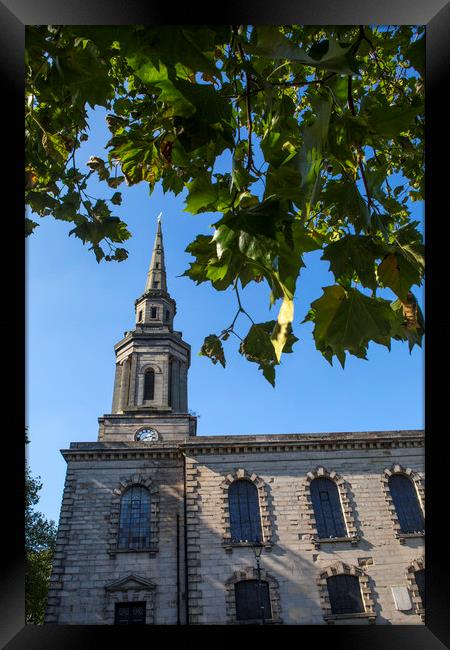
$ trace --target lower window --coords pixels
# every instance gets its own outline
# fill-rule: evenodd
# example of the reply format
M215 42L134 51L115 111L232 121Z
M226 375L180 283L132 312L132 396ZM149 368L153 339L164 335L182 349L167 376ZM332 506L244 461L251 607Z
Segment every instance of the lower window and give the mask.
M243 580L235 584L236 612L236 618L241 621L260 620L264 616L265 621L272 618L269 593L269 587L268 582L255 580Z
M116 603L115 608L115 624L123 624L127 625L132 624L145 624L146 602L126 602L124 603Z
M358 576L343 574L330 577L327 580L328 591L331 606L332 614L340 614L363 613L365 610L362 599Z

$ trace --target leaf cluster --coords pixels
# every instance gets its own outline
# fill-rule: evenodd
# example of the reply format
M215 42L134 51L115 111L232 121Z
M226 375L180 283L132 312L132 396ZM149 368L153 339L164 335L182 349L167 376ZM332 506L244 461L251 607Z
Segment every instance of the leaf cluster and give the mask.
M186 249L195 258L184 274L197 283L209 282L214 289L235 291L238 302L237 316L244 313L237 289L255 281L268 284L271 304L281 301L277 320L253 325L238 349L248 360L257 362L268 380L274 384L274 368L293 343L294 299L305 253L320 249L337 283L325 289L322 297L314 301L305 320L313 321L316 347L330 363L335 355L344 366L346 352L365 359L369 341L389 346L392 338L421 345L424 320L410 318L411 287L421 285L424 272L423 242L416 223L411 221L409 202L423 199L424 92L423 88L424 30L422 26L206 26L33 26L27 28L26 58L26 200L35 214L72 222L70 234L89 244L98 261L125 260L128 252L120 246L130 236L125 223L111 211L121 204L120 186L147 182L150 194L159 182L165 192L186 193L185 210L192 214L219 213L211 235L200 234ZM110 138L105 144L107 155L93 156L81 167L75 153L89 136L87 110L96 106L107 107ZM200 353L226 366L222 342L236 332L233 325L206 338ZM109 191L108 197L95 198L88 194L91 176ZM393 303L375 296L378 289L389 289L395 296ZM223 153L227 153L232 163L225 173L217 171ZM29 235L39 223L27 219L26 231Z

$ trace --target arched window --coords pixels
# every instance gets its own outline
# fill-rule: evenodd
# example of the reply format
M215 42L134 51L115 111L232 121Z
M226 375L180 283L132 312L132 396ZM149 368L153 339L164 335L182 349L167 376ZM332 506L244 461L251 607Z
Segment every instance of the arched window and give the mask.
M259 504L257 487L251 482L245 479L240 479L231 483L228 492L228 496L230 519L230 533L232 542L240 542L262 540Z
M319 538L323 539L327 538L346 537L347 533L342 510L338 489L335 483L331 479L320 477L311 481L310 488L312 502L316 523Z
M261 620L263 616L265 620L272 619L269 591L269 586L266 581L250 580L243 580L235 583L236 620Z
M421 569L414 572L414 576L419 593L422 603L423 608L425 609L425 569Z
M144 379L144 395L143 397L144 401L150 400L154 400L154 394L155 374L153 369L150 369L145 372Z
M150 492L143 486L136 485L127 489L122 496L120 507L119 526L118 549L144 549L149 548L150 542Z
M401 474L392 474L388 479L389 490L393 501L400 526L400 533L413 533L423 531L424 527L424 519L422 514L414 484L409 478Z
M328 591L332 614L342 614L363 613L365 610L362 599L360 586L358 576L344 574L327 577L327 583Z

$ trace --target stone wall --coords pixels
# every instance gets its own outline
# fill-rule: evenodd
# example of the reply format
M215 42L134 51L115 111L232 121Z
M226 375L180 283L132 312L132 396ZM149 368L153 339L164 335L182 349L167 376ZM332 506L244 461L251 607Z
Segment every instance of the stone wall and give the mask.
M422 432L381 432L350 434L193 437L179 442L142 446L142 443L74 443L63 452L68 464L46 622L65 624L113 624L114 603L128 599L147 601L147 623L168 624L185 623L185 547L190 624L237 624L233 585L239 580L255 578L255 560L251 546L230 541L227 487L235 480L246 478L254 483L258 491L264 546L261 558L262 578L268 582L274 624L423 624L423 611L414 580L414 570L424 566L424 539L422 535L401 536L386 479L392 471L408 475L414 481L421 506L424 502L424 437ZM116 548L120 494L130 484L143 484L151 491L153 534L151 548L144 552L119 552ZM336 482L345 518L346 536L335 542L318 539L309 485L316 476L325 476ZM349 618L332 617L325 578L335 572L359 576L365 612ZM391 587L408 588L413 605L408 612L396 610ZM177 514L180 522L179 595L177 589ZM186 514L186 548L184 544L184 518Z
M184 537L183 518L183 464L179 458L135 460L105 459L98 452L93 460L69 460L47 611L46 622L62 624L112 624L114 620L114 601L147 600L147 622L158 624L177 624L177 515L179 515L181 545ZM151 529L155 535L155 546L149 551L114 551L117 536L119 491L131 483L150 485L152 509ZM184 622L184 593L181 593L180 614ZM181 589L184 584L184 567L181 555Z
M362 623L391 624L419 624L423 622L414 605L409 613L396 610L391 590L393 586L408 587L408 569L413 561L424 556L424 540L421 535L398 540L383 482L384 472L398 465L401 470L412 470L423 488L424 447L386 444L385 448L296 450L277 451L275 445L261 452L255 444L250 443L245 452L233 448L232 443L238 437L229 437L229 448L222 444L220 455L212 447L201 449L201 438L188 444L191 448L188 459L190 470L187 478L188 502L187 507L189 528L195 527L195 534L190 540L188 559L189 575L195 575L195 599L191 603L191 622L201 624L235 624L227 583L237 572L248 573L256 565L252 548L244 545L230 545L226 539L228 515L223 483L226 478L240 472L264 483L267 495L260 503L262 520L268 519L269 538L261 556L261 567L278 585L275 594L279 599L281 620L286 624ZM313 515L308 498L308 473L314 472L318 467L341 478L347 501L343 503L349 539L338 542L317 542ZM343 620L324 619L332 612L327 608L326 579L322 574L337 561L364 575L366 615ZM418 485L419 497L422 488Z

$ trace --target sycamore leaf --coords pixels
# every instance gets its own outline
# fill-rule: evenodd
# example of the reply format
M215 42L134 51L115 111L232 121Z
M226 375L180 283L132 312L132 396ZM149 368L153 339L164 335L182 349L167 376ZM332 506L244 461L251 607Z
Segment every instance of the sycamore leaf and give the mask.
M25 218L25 235L26 237L30 235L36 227L39 227L39 224L33 221L28 218Z
M346 290L338 285L325 287L322 297L311 303L311 310L305 320L312 320L315 324L313 333L317 349L322 352L331 364L333 354L337 356L343 368L346 351L360 358L366 359L367 346L371 340L381 344L387 345L391 330L392 311L389 302L378 298L371 298L363 294L354 288Z
M225 369L226 363L223 347L220 339L216 335L212 334L204 338L204 342L199 353L199 356L208 356L215 365L218 361Z
M245 356L247 360L257 363L259 368L263 372L263 376L275 387L275 366L279 364L271 338L276 322L274 320L261 323L253 324L240 346L239 352ZM291 353L293 344L298 340L290 331L284 346L284 353Z
M383 255L382 247L369 236L350 235L346 235L340 239L327 245L321 259L330 261L330 269L337 280L342 279L351 279L355 271L361 283L365 287L375 289L377 285L377 281L375 273L375 260Z
M259 369L263 371L263 376L275 387L275 366L278 362L275 356L274 349L271 341L270 334L275 324L275 320L263 323L253 324L247 335L241 343L239 351L248 360L259 364Z
M184 210L192 214L196 214L207 211L214 206L214 204L218 197L217 190L217 185L211 183L211 177L207 174L203 174L198 176L191 182L186 185L189 191L189 193L186 199L186 206Z
M271 334L271 341L274 348L277 361L280 362L282 352L285 345L291 332L291 326L294 316L294 305L292 300L284 298L278 316L276 323Z
M410 291L405 302L398 299L390 305L395 316L395 323L396 327L392 337L399 340L407 340L410 353L415 344L421 347L424 333L424 320L422 312L413 294Z
M352 45L342 45L337 41L333 39L321 41L320 47L311 50L309 56L304 49L294 45L274 26L259 26L255 28L257 35L257 44L244 44L244 48L248 53L270 58L292 60L306 65L342 74L354 74L357 70L354 64L349 58Z
M329 126L331 107L330 101L326 100L319 100L314 107L316 118L312 124L304 129L303 136L303 144L298 157L298 164L301 175L301 187L304 197L304 204L306 208L306 216L307 218L311 207L318 198L318 182L323 156L323 145L326 138Z
M408 293L412 285L417 285L421 283L421 276L420 271L416 265L399 252L397 253L391 253L387 254L377 268L377 272L378 278L382 285L391 289L401 300L406 301Z

